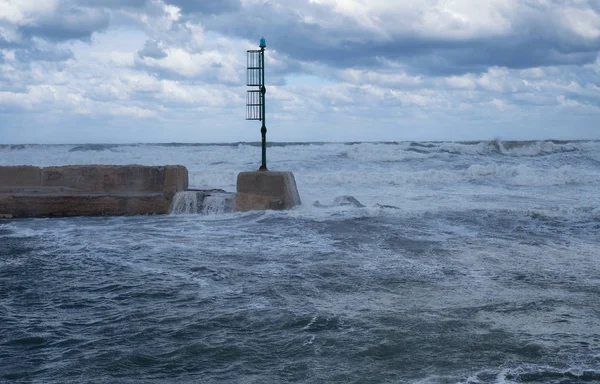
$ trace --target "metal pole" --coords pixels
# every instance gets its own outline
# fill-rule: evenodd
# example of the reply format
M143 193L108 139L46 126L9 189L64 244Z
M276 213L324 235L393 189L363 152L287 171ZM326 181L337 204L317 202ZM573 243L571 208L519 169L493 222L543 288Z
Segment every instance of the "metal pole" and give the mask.
M262 63L261 76L261 84L262 114L261 118L262 122L261 132L262 140L262 164L258 171L267 171L266 158L266 136L267 130L265 120L265 96L266 92L265 81L265 62L264 57L265 47L261 45L261 59Z

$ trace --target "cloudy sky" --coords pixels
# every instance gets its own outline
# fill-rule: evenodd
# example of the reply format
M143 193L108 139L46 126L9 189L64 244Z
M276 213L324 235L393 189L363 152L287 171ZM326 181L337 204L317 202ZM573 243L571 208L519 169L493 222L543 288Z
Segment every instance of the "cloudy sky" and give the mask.
M260 140L260 122L245 120L246 49L256 49L261 36L266 38L267 116L268 140L279 141L431 140L514 139L600 139L600 0L0 0L0 143L224 142Z

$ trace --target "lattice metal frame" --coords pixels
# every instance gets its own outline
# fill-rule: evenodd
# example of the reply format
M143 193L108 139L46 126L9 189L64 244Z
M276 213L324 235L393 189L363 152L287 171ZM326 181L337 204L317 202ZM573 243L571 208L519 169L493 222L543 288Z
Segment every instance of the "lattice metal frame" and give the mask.
M262 120L262 105L263 103L262 98L262 94L260 90L247 90L246 114L246 120Z
M261 150L262 154L261 165L258 171L267 171L266 154L266 136L267 130L265 120L266 120L265 111L265 96L266 92L265 81L265 61L264 57L266 45L265 39L261 38L259 46L261 50L247 50L247 85L257 87L260 89L247 91L246 110L246 120L258 120L262 121L261 132Z
M262 71L264 65L262 57L263 57L261 50L247 50L247 86L263 86Z

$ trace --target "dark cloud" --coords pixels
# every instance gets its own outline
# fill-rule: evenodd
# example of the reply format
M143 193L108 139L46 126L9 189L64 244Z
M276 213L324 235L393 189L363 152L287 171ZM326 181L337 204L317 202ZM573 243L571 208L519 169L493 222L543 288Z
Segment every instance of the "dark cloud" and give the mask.
M30 37L38 37L46 40L57 41L72 40L76 39L86 41L90 39L93 33L106 30L109 25L109 14L103 10L92 8L66 7L62 7L54 14L19 28L20 32L25 36Z
M65 61L70 59L74 57L72 51L65 49L56 48L51 50L42 50L34 47L27 49L20 49L16 51L15 56L18 60L22 62L41 61L47 61L54 62Z
M27 93L28 89L28 85L26 84L16 84L6 79L2 76L0 76L0 88L3 92L20 93L24 94Z
M182 12L187 13L217 14L220 14L228 12L235 12L241 10L241 4L240 0L163 0L168 4L176 6L180 8Z
M77 0L76 4L84 6L93 7L121 8L121 7L144 8L149 2L149 0Z
M550 66L575 65L582 65L594 62L600 49L600 44L595 47L575 43L571 45L567 45L560 41L551 41L540 39L534 36L528 38L512 36L503 38L455 42L419 42L419 44L407 44L401 41L396 44L372 45L367 50L370 57L382 57L405 64L410 72L432 75L440 75L461 74L471 72L485 72L488 68L496 66L514 69L521 69ZM379 65L374 61L368 61L366 57L361 62L371 65Z
M0 49L3 49L10 48L8 49L20 47L22 45L14 42L8 41L0 36Z
M138 51L138 56L142 58L144 57L148 57L156 59L161 59L167 57L167 53L159 46L158 42L151 40L147 40L143 48Z
M182 83L209 84L221 87L230 86L239 86L241 83L241 79L231 79L223 78L219 73L220 68L219 64L212 64L208 66L203 70L194 74L182 74L171 68L154 66L149 65L142 60L136 59L135 64L135 68L143 71L157 79L164 80L170 80Z
M596 95L592 96L588 95L583 95L571 92L566 92L564 95L566 100L572 100L577 102L583 105L595 107L599 107L600 105L600 96Z
M379 37L361 29L354 20L336 13L331 6L297 1L288 7L274 6L270 3L248 6L239 12L231 12L200 18L206 29L247 39L257 39L263 35L267 38L267 45L297 60L319 62L338 68L355 67L380 67L382 58L406 66L410 72L443 75L485 71L488 67L499 66L516 69L544 66L567 65L581 65L595 61L600 49L600 38L585 38L577 34L565 24L560 12L549 6L541 7L537 2L524 1L510 20L511 30L499 35L488 37L473 35L461 38L450 38L443 36L425 37L416 31L393 35L384 41ZM320 14L322 20L331 20L331 24L305 22L304 14ZM582 9L594 10L598 8L589 6ZM389 22L384 14L380 20ZM559 6L560 0L555 0L555 5ZM582 5L594 4L590 2Z

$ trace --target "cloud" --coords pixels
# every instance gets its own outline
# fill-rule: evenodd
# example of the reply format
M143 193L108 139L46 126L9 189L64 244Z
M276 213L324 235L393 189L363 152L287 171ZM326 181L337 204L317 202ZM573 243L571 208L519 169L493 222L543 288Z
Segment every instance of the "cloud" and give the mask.
M15 51L15 58L19 61L23 62L40 61L65 61L74 58L73 54L70 50L63 48L46 49L44 50L33 47L29 49L20 49Z
M93 33L105 31L109 25L109 14L102 9L81 7L74 3L66 1L50 0L41 2L29 0L4 2L0 14L0 48L3 58L10 56L13 61L11 65L16 66L22 65L27 66L32 62L41 61L52 61L57 62L69 60L74 58L72 51L67 46L60 46L63 42L74 40L90 41Z
M179 7L184 13L219 14L229 12L235 12L241 10L241 4L240 0L220 0L216 1L194 0L165 0L165 3Z
M560 134L560 124L565 124L563 137L600 138L596 123L600 118L600 7L592 0L489 0L481 3L468 0L391 1L387 0L255 0L227 1L138 0L19 0L0 10L0 136L18 143L20 138L66 141L223 141L257 140L259 132L245 121L245 50L257 48L259 37L266 37L267 98L270 140L344 140L477 139L493 137L547 137L550 127Z
M108 28L109 22L109 14L103 10L92 8L65 7L65 9L59 9L55 13L25 24L19 27L19 31L24 35L28 37L38 37L47 40L59 41L75 39L84 40L89 40L94 32L104 31Z
M496 0L478 3L474 8L471 1L426 0L421 2L366 2L356 0L344 2L320 1L287 1L288 7L272 2L245 2L242 11L200 18L208 29L219 31L224 34L242 37L265 35L270 46L298 60L323 62L336 67L358 66L365 67L379 67L381 58L402 63L412 71L431 74L462 73L484 70L492 65L513 68L592 63L595 59L600 46L600 15L592 1L582 1L566 6L561 1L511 0Z
M161 48L160 49L159 43L153 40L147 40L143 48L138 51L138 56L142 58L147 57L154 59L162 59L167 57L167 53Z
M35 38L51 41L57 41L78 40L89 41L94 33L106 31L110 23L111 11L127 8L142 9L155 0L46 0L42 1L32 0L20 0L3 3L0 15L0 42L20 42L26 45L32 42L28 39Z
M145 7L152 0L76 0L74 4L90 7L120 8L124 7L141 8Z
M236 60L232 57L234 53L226 53L218 51L207 50L199 53L193 53L181 48L169 48L163 51L164 55L156 57L138 55L136 62L140 68L144 68L150 72L156 73L161 77L177 79L189 79L202 80L208 83L219 83L227 85L238 85L242 83L242 80L240 68L235 66Z

